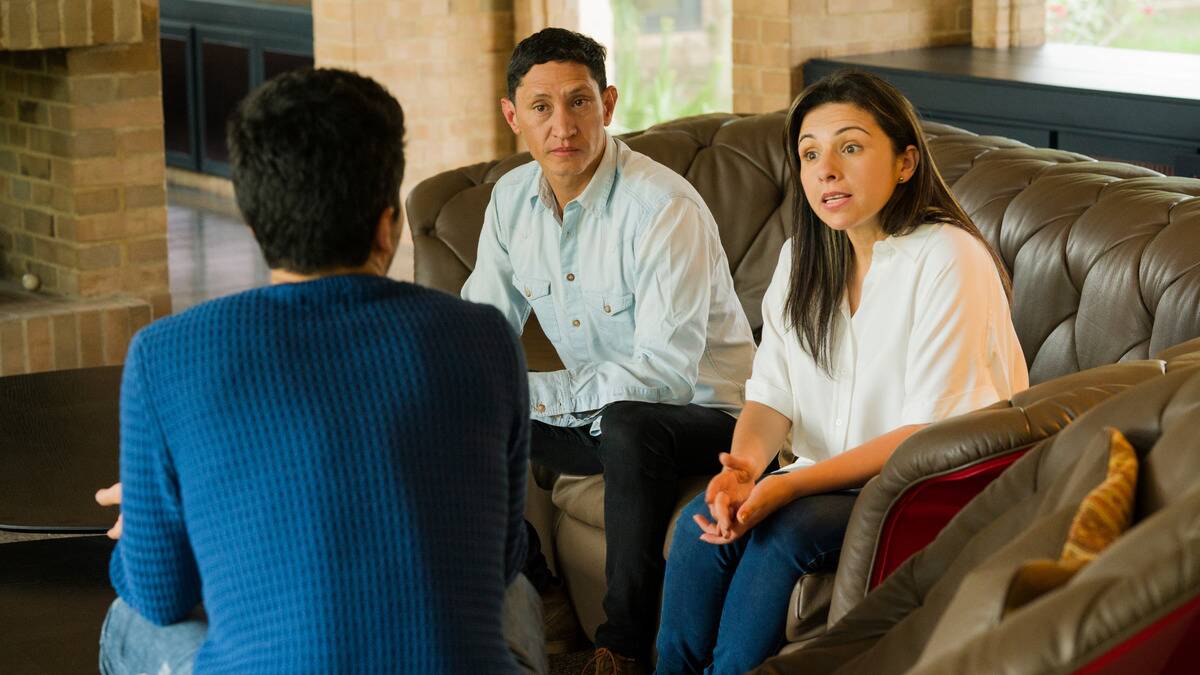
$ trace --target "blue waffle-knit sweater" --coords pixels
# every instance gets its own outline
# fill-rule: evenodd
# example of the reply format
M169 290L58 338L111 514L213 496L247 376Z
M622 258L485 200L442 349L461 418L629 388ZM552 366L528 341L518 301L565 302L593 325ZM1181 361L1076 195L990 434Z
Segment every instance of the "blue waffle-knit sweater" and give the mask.
M511 673L517 670L501 633L504 588L517 574L525 555L524 496L528 450L526 373L519 345L499 311L409 284L363 275L347 275L263 288L216 300L154 323L137 334L128 352L121 394L121 454L124 530L110 564L111 581L121 597L148 620L161 625L181 621L202 599L209 622L207 637L195 660L196 673Z

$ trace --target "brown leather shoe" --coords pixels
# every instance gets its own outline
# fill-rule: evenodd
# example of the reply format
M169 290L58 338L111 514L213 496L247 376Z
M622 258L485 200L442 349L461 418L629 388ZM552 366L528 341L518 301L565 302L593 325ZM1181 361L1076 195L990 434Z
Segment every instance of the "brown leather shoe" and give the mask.
M592 658L585 665L582 671L582 675L649 675L649 668L635 659L618 654L607 648L602 647L596 649Z
M589 644L579 624L564 586L561 582L557 582L541 595L543 606L543 623L546 653L552 655L561 654L581 649Z

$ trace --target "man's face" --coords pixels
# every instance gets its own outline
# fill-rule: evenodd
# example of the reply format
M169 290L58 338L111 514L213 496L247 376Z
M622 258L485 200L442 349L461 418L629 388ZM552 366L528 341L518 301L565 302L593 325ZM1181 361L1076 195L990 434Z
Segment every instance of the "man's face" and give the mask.
M535 65L525 74L515 93L515 100L503 99L501 103L505 118L514 133L523 137L530 152L552 183L563 182L570 184L589 181L604 152L606 138L604 129L611 121L617 98L616 87L608 86L602 93L586 66L580 63L555 61Z

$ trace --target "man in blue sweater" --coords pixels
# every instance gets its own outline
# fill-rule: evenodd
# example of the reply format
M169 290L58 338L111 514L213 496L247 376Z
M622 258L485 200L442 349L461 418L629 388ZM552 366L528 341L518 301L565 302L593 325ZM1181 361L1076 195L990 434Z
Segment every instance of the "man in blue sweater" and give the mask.
M385 278L400 232L399 187L404 167L402 110L394 99L373 80L338 70L304 70L276 77L246 99L230 121L229 140L237 200L271 267L271 286L206 303L148 326L135 337L127 356L121 393L121 483L97 495L102 503L122 503L110 576L118 594L100 635L102 672L278 673L317 672L508 673L544 669L537 595L519 571L525 556L524 498L529 424L524 360L513 332L497 310Z

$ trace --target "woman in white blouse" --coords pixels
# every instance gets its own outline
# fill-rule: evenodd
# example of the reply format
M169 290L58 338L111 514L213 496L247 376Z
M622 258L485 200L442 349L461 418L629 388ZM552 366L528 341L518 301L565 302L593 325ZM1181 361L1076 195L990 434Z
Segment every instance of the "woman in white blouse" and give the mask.
M858 487L877 474L899 443L931 422L986 406L1028 387L1027 367L1010 319L1007 274L1000 260L955 200L934 166L911 104L891 85L871 74L843 71L807 87L790 109L785 143L795 185L797 218L763 301L764 330L730 452L722 455L723 470L686 509L678 522L668 559L658 649L658 673L742 673L777 652L783 642L787 603L795 581L805 573L835 568ZM780 471L758 479L788 440L797 461Z

